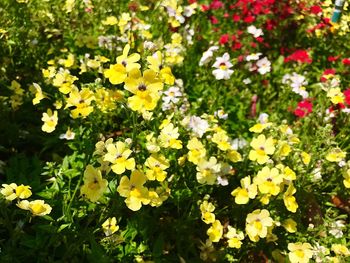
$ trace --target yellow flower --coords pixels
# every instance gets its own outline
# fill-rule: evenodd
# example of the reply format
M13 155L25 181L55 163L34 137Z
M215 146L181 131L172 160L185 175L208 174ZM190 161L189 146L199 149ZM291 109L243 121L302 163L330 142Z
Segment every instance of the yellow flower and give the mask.
M206 184L211 185L215 184L215 183L217 179L217 175L220 171L221 166L219 165L221 164L217 164L217 159L214 157L210 157L209 161L208 161L204 159L200 160L196 168L197 172L196 177L198 182L202 184Z
M310 163L311 157L308 153L304 152L301 153L302 162L306 165L308 165Z
M207 234L209 237L210 241L215 242L219 242L223 234L223 227L220 221L219 220L215 220L212 224L210 228L207 230Z
M340 149L339 148L335 148L333 149L327 154L326 159L327 160L331 162L339 162L343 160L346 156L346 152L344 152Z
M133 68L130 72L129 77L125 81L125 89L129 91L134 95L128 98L128 105L132 110L137 111L141 113L146 110L149 111L153 110L157 105L157 103L160 98L159 92L163 89L163 83L156 77L156 73L152 70L148 70L144 71L143 76L141 76L141 72L138 68Z
M228 240L228 246L231 248L235 248L239 249L240 248L242 244L241 240L245 239L244 238L244 236L243 232L239 231L238 233L236 229L230 226L228 226L228 231L225 235L225 236Z
M331 102L334 104L344 103L345 96L344 95L339 87L335 88L330 88L327 93L327 97L329 97L331 98Z
M115 217L111 217L113 218L108 218L102 225L103 230L106 236L110 236L111 235L117 231L119 230L119 226L117 225L117 221Z
M284 141L280 141L278 146L279 148L277 154L284 157L289 155L290 151L291 153L291 148L288 143L289 142Z
M33 83L33 86L35 90L35 97L32 101L33 105L35 105L39 103L42 99L46 98L46 97L43 93L41 88L37 83Z
M196 164L198 164L206 155L206 150L203 144L195 137L193 137L188 141L187 148L189 150L188 155L188 160L193 163Z
M17 186L15 183L10 183L12 184L2 184L2 188L3 187L0 192L5 198L7 200L11 201L17 198L16 190Z
M16 205L20 208L25 210L29 210L33 215L34 216L43 216L48 214L52 211L52 207L44 202L43 200L36 200L29 202L28 200L24 200L22 201L21 201Z
M205 202L204 200L200 206L201 213L202 215L201 217L202 221L206 223L207 224L213 223L215 220L215 214L212 212L215 210L215 206L212 203L205 200Z
M124 92L117 90L111 90L103 88L98 88L95 93L96 104L99 109L104 113L116 109L116 101L121 101L124 96Z
M266 128L271 126L271 123L258 123L256 124L249 129L249 131L256 133L260 133Z
M283 181L283 177L282 176L277 168L274 168L270 169L270 168L266 166L261 170L259 171L257 175L254 179L254 183L258 186L259 190L262 194L270 194L275 196L279 194L280 190L280 185Z
M95 98L93 92L88 88L83 88L80 92L77 87L76 89L75 86L70 93L67 102L66 108L70 107L75 106L75 109L71 110L72 118L75 119L81 116L83 118L87 117L94 110L93 106L90 106L92 101L96 99Z
M74 55L70 53L67 58L68 59L61 59L57 62L62 65L66 68L69 68L73 66L75 61Z
M346 188L350 188L350 169L348 169L344 175L342 176L344 176L344 180L343 181L344 185Z
M284 193L283 197L284 203L288 211L295 213L298 207L298 205L296 201L296 199L293 195L296 191L295 186L294 188L293 184L290 184L288 187L287 191Z
M142 204L146 205L150 202L148 190L147 188L143 186L147 179L143 172L136 170L132 171L130 179L126 176L122 177L117 190L122 197L126 197L125 204L126 202L127 207L133 211L138 211L142 206Z
M135 162L134 158L129 158L129 157L132 152L131 150L127 148L125 143L119 141L115 143L117 144L109 144L106 146L107 152L105 156L104 157L104 161L108 161L112 164L111 168L115 174L120 174L124 173L126 169L131 170L135 169Z
M260 238L265 238L267 235L268 231L268 227L271 227L273 224L273 220L270 216L270 214L268 210L264 209L262 210L258 209L256 210L255 210L251 213L247 215L246 222L246 232L248 235L251 241L255 242L259 241Z
M269 160L269 156L267 155L271 155L274 153L275 149L274 145L274 141L272 137L270 137L266 139L265 135L260 134L257 138L253 138L253 139L250 145L250 146L254 149L249 152L249 159L253 161L257 161L259 164L263 164L267 162Z
M110 25L112 26L117 24L118 22L117 18L114 16L108 16L104 21L103 19L102 24L105 25Z
M230 150L227 152L227 156L230 161L236 163L234 162L238 162L242 161L242 157L240 153L235 150L231 150L233 149Z
M48 109L46 113L43 113L43 115L41 119L44 123L42 126L42 131L49 133L53 132L54 131L56 126L58 122L58 112L55 110L53 113L51 109Z
M253 199L256 197L257 193L257 185L255 184L251 184L251 180L250 176L246 176L248 177L245 177L240 180L241 185L242 186L237 188L231 192L231 195L235 197L235 203L238 204L247 204L249 201L249 199Z
M160 135L158 137L159 143L160 141L160 146L166 148L181 149L182 147L182 142L179 140L178 139L179 135L178 128L177 126L176 129L172 123L170 123L168 124L162 128Z
M158 73L160 77L164 82L165 83L169 85L173 85L175 81L175 78L172 73L170 67L165 67L163 63L163 59L162 55L160 51L158 51L152 55L147 57L147 62L149 63L148 68Z
M73 84L78 78L74 76L71 75L69 70L61 68L54 76L53 83L52 81L53 86L58 87L60 92L64 94L68 94L72 89L72 88L76 86Z
M126 72L130 72L133 69L140 69L141 67L141 65L137 63L136 62L140 60L140 56L138 53L134 53L129 56L128 55L128 54L130 50L130 45L128 44L124 47L122 55L117 57L117 64L120 64L124 66L126 70Z
M289 218L290 219L286 219L283 223L282 226L290 233L295 233L297 230L297 224L294 220Z
M332 245L331 249L333 250L335 254L340 255L342 255L348 257L350 256L350 252L348 248L344 245L340 244L332 244Z
M231 149L231 144L229 142L229 137L228 137L226 132L225 131L222 131L215 133L212 138L212 142L216 143L219 149L223 151L227 151L227 150Z
M288 246L289 251L290 251L288 255L291 262L292 263L307 263L311 259L313 254L312 250L312 246L308 243L302 243L298 242L296 243L289 243Z
M153 154L151 156L146 159L145 165L149 168L146 172L146 175L149 180L156 180L161 182L165 180L167 173L165 170L170 167L169 166L169 162L163 155L159 155Z
M30 191L31 187L29 186L25 186L22 184L16 187L16 196L21 199L25 199L30 197L32 194L31 189Z
M82 187L81 188L81 194L87 197L91 202L95 202L98 201L105 191L107 187L108 183L108 181L107 180L102 178L101 171L97 169L90 165L88 165L85 170L84 175L84 183Z
M127 76L126 68L121 64L112 64L114 65L110 65L109 69L104 70L104 76L109 79L110 83L114 85L120 84L124 82Z

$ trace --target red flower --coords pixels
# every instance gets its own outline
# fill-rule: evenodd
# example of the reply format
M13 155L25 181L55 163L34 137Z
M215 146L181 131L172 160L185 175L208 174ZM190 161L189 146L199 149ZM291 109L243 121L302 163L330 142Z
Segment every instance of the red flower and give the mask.
M203 5L205 4L201 5L202 12L203 10L204 12L209 10L211 8L207 5Z
M211 23L214 24L218 24L219 21L218 20L215 16L211 16L210 19Z
M223 3L218 0L214 0L210 5L210 8L214 10L222 8L224 6Z
M322 13L322 8L320 6L316 5L310 7L310 11L311 13L316 15L320 13Z
M301 117L301 118L306 116L310 113L312 112L312 108L313 106L310 100L306 99L298 103L297 107L294 111L294 114L299 117Z
M219 44L224 45L229 41L229 35L227 34L225 34L221 36L219 40Z
M249 23L251 23L255 21L255 17L250 15L251 16L248 16L244 18L244 22Z
M311 63L312 61L312 60L306 50L298 50L296 51L284 59L284 62L294 61L302 63Z
M343 93L345 97L345 103L349 105L350 105L350 88L346 90L343 92Z
M233 14L232 18L234 22L236 22L240 21L240 16L236 14Z
M346 58L342 60L342 63L345 65L350 65L350 58Z
M340 56L329 56L327 60L330 62L333 62L339 59Z

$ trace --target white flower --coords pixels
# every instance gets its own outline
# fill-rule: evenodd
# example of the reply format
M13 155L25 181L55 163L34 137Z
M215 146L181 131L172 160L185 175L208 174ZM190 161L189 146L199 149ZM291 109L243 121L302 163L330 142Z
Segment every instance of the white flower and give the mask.
M73 140L75 137L75 133L70 130L70 128L68 128L66 132L66 133L60 135L59 137L60 139Z
M266 73L270 72L271 68L271 62L265 57L261 59L255 64L258 66L258 72L262 75L266 74Z
M212 67L215 67L216 69L212 71L212 72L216 79L220 80L223 79L229 79L232 74L234 71L230 69L233 65L229 60L230 60L230 57L228 53L226 53L221 57L217 57L215 62Z
M321 168L315 168L312 172L312 181L314 182L318 182L316 181L322 180Z
M262 54L263 53L253 53L251 54L246 57L246 61L255 61L259 59Z
M335 237L337 238L341 238L343 235L342 229L345 228L345 221L343 220L338 220L334 222L331 225L331 230L328 232L331 234Z
M262 29L259 29L257 28L253 25L249 26L247 29L248 33L252 34L254 37L255 38L259 37L265 34L263 33Z
M200 60L199 65L199 66L203 66L203 65L208 63L211 59L213 56L214 51L216 51L220 48L217 46L213 46L208 49L208 50L204 52Z
M191 116L189 122L188 127L194 132L196 136L201 137L202 137L204 133L208 130L209 126L208 122L206 120L202 119L199 117L195 116Z
M245 139L241 138L235 138L233 141L232 139L231 146L233 150L237 150L243 148L247 145L247 141Z
M251 80L250 78L247 78L243 80L243 83L247 85L253 82Z
M225 110L220 109L214 112L214 116L219 117L217 118L222 119L226 120L228 118L228 114L223 111Z
M167 90L162 93L166 96L163 96L162 98L163 102L167 104L171 103L177 104L182 96L182 92L181 92L179 87L173 86Z
M268 117L270 116L266 113L261 113L258 118L258 119L261 124L264 124L268 122Z

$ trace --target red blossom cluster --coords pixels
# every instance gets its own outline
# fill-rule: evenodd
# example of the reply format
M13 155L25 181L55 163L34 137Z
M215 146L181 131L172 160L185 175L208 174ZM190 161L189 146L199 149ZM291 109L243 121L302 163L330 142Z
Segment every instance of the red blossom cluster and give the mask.
M297 107L294 111L294 114L299 117L301 117L301 118L306 116L310 113L312 112L312 107L313 107L312 103L309 99L305 99L298 103Z
M286 63L292 61L298 62L301 63L307 63L309 64L313 61L306 50L299 49L301 50L296 50L296 51L285 58L284 61Z

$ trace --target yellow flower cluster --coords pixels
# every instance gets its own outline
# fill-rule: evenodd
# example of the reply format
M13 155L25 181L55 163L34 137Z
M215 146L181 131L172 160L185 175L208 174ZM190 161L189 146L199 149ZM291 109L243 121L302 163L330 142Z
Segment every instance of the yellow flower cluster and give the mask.
M21 199L25 199L29 198L32 194L30 186L27 186L22 184L18 186L14 183L10 183L12 184L2 184L3 189L1 187L0 193L4 196L6 200L11 201L15 199L19 200L16 205L20 208L24 210L27 210L31 212L33 216L42 216L46 215L50 213L52 209L50 205L46 204L43 200L36 200L32 201L24 200L20 200Z

